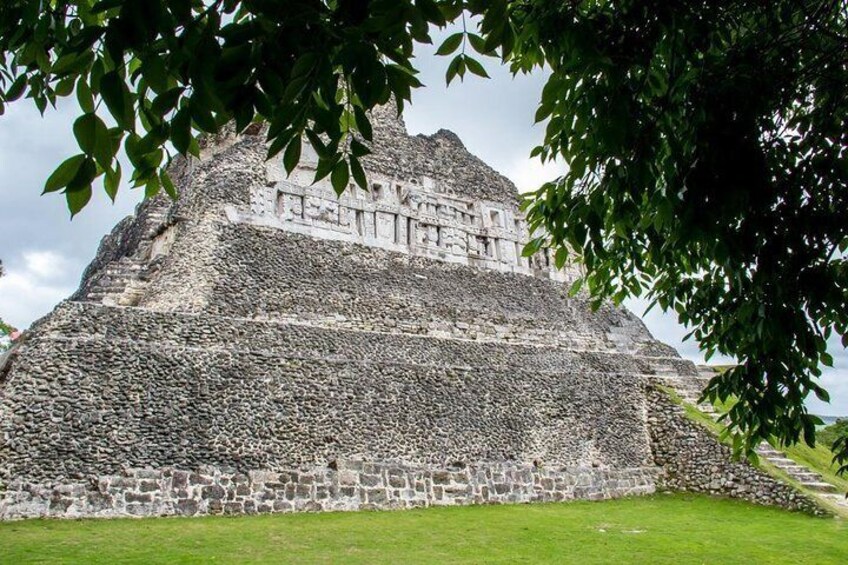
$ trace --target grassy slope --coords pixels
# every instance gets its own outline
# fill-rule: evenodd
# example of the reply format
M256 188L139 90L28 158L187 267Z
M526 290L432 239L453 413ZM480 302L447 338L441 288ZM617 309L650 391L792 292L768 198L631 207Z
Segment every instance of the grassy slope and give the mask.
M809 446L802 442L789 447L777 447L782 451L786 453L788 457L822 475L824 479L843 491L848 492L848 477L843 477L836 474L837 467L833 462L833 452L825 445L818 443L815 448ZM723 404L718 402L715 407L720 411L726 411L733 403L729 401ZM713 367L715 372L722 372L733 365L717 365ZM687 414L694 416L688 407Z
M202 563L211 562L384 563L811 563L848 563L848 524L729 500L690 495L658 495L614 501L535 505L444 508L399 512L279 515L260 517L91 521L34 521L0 524L0 563L22 563L46 560L85 563Z
M836 474L837 467L832 462L833 456L833 452L825 446L818 443L814 449L804 443L800 443L793 446L785 448L778 448L786 453L789 457L797 462L810 468L821 474L827 482L833 484L843 491L848 492L848 477L841 477Z
M837 467L833 462L833 452L826 446L818 442L815 448L811 447L802 441L795 445L787 447L778 446L777 449L786 453L788 457L822 475L826 481L836 486L841 490L848 492L848 477L842 477L836 474ZM730 408L731 403L722 404L716 406L719 411L724 411ZM691 414L691 410L687 409L687 413Z
M833 453L826 447L818 443L814 449L803 442L789 447L778 447L778 449L786 453L788 457L822 475L825 481L829 482L841 490L848 492L848 478L836 475L837 467L832 463ZM685 402L671 389L665 389L674 402L682 405L687 416L694 421L698 422L710 429L718 436L724 427L721 423L715 421L694 406ZM762 458L757 461L751 461L759 468L809 494L816 494L806 489L782 470ZM844 508L836 506L826 501L821 501L822 504L836 514L844 518L848 518ZM718 405L717 409L724 412L729 406Z

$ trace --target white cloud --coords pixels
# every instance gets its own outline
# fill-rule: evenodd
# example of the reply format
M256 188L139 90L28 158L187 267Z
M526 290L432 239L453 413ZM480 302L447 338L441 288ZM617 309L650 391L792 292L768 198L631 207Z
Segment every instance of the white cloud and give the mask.
M70 266L68 261L55 252L47 250L48 251L30 251L23 254L25 270L40 279L45 280L54 280L59 279L69 271Z
M537 158L532 159L525 157L521 158L517 158L509 165L504 169L503 173L514 182L521 192L527 192L535 190L539 188L545 183L556 179L564 174L567 170L564 164L557 162L550 162L543 163Z
M78 272L79 267L53 251L38 250L23 252L19 260L6 266L6 275L0 278L0 316L8 323L20 328L25 328L37 317L46 313L56 304L73 292L69 277Z

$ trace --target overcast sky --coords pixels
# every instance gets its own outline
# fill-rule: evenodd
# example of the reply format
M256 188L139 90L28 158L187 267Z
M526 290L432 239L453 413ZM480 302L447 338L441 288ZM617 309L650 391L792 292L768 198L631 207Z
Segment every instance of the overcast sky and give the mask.
M102 192L96 193L88 207L71 222L62 196L53 195L39 196L46 178L61 161L77 152L71 129L77 109L74 104L66 104L42 117L24 102L18 102L0 118L0 255L8 275L0 279L0 317L22 329L48 312L77 288L83 270L93 257L100 239L122 218L131 213L143 194L123 186L114 205ZM445 127L458 134L468 149L515 182L521 190L529 190L557 176L557 166L543 166L527 157L530 151L543 137L543 128L533 126L533 118L545 76L540 75L512 77L508 71L491 62L486 65L493 79L485 80L473 77L445 88L443 76L447 60L432 56L433 49L419 49L420 78L427 87L413 94L413 104L404 115L410 133L431 133ZM826 372L822 384L831 392L831 406L812 399L809 404L811 411L827 415L848 415L848 356L843 348L835 345L831 349L837 367ZM686 332L671 316L655 311L642 318L657 338L677 348L681 355L699 363L703 362L696 343L680 341ZM644 304L631 303L631 308L638 316L643 314Z

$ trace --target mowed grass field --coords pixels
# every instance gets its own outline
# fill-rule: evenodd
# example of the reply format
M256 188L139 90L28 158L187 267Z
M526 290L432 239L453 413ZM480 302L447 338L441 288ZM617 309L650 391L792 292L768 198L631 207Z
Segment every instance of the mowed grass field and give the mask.
M691 495L657 495L648 497L599 502L576 502L560 504L435 508L415 511L303 514L225 518L57 521L30 521L0 524L0 563L62 562L71 563L532 563L746 563L809 563L813 564L848 563L848 525L842 520L817 518L730 500Z

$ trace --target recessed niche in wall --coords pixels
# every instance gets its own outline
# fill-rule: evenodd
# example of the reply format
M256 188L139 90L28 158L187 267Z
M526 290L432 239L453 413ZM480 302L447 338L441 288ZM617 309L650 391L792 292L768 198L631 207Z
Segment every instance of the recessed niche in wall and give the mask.
M494 227L502 227L501 212L496 210L491 210L490 213L491 225Z

